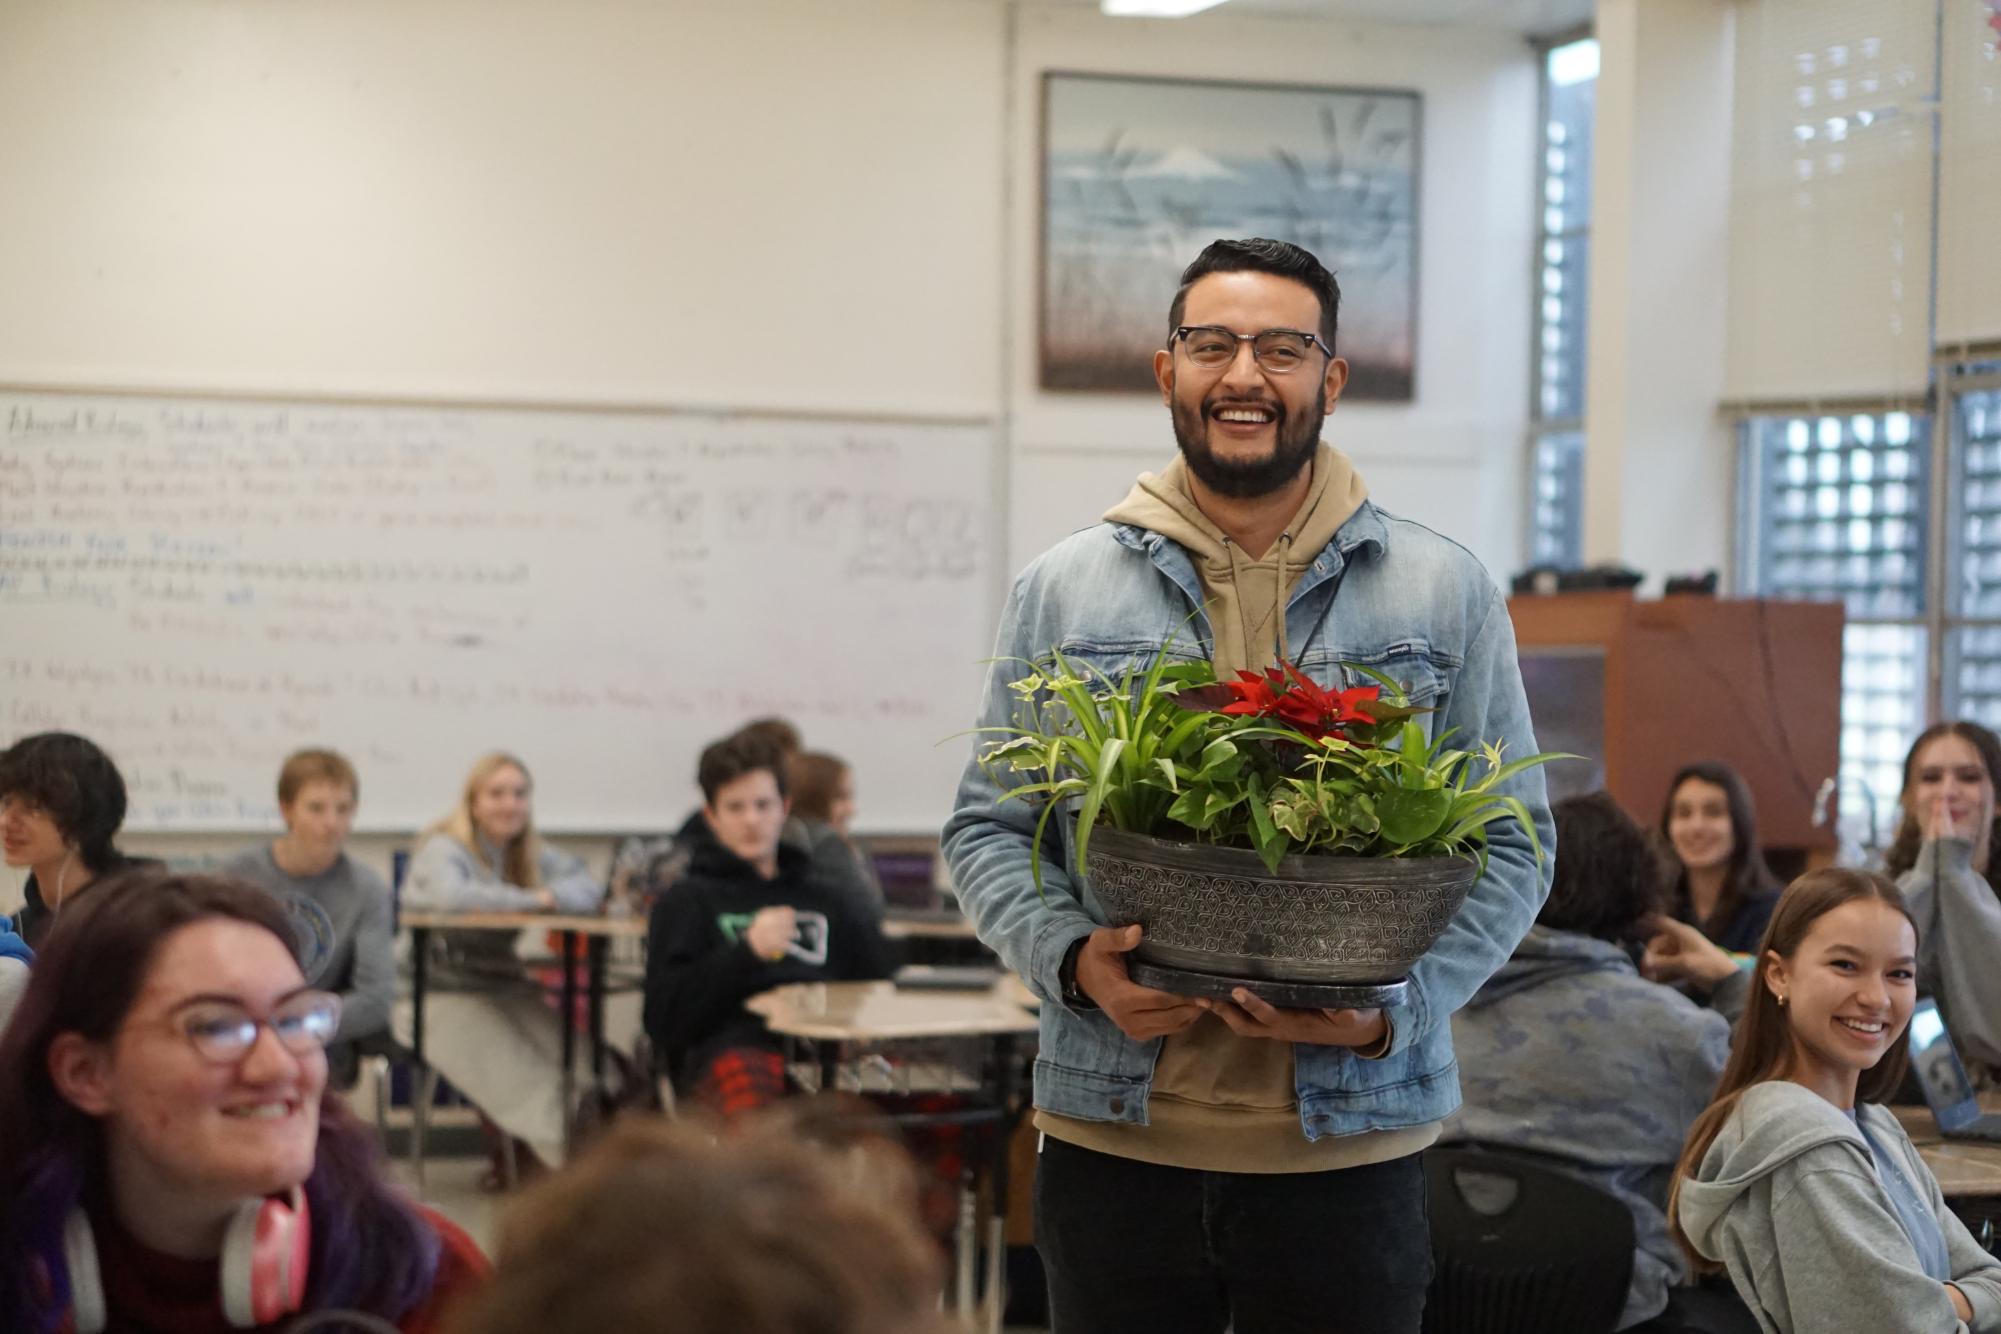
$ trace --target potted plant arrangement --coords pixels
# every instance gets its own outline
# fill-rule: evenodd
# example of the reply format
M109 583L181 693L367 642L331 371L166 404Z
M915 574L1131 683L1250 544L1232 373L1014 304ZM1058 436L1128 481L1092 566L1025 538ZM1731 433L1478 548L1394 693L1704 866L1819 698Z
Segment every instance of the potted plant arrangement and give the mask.
M1499 821L1519 822L1540 861L1542 851L1528 807L1499 786L1526 769L1566 756L1540 754L1508 760L1494 744L1471 738L1472 749L1453 748L1451 732L1430 738L1407 696L1392 679L1357 664L1343 666L1367 685L1326 690L1288 662L1219 683L1207 662L1172 662L1164 651L1148 670L1111 678L1057 654L1011 684L1024 705L1020 726L982 729L1003 734L984 748L980 760L1008 798L1042 802L1036 847L1059 811L1074 808L1075 869L1114 925L1141 924L1145 936L1128 967L1135 981L1184 994L1225 996L1245 984L1276 1005L1327 1007L1396 1005L1409 970L1443 932L1485 868L1487 832Z

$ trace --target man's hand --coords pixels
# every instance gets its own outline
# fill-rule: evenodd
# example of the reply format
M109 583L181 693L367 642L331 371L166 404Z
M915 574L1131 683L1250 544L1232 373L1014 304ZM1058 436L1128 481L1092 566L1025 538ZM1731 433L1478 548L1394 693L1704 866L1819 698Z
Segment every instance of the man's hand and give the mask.
M1187 1029L1209 1009L1209 1003L1148 988L1131 982L1124 956L1142 941L1142 928L1136 925L1120 928L1100 927L1087 938L1078 955L1075 973L1077 988L1097 1004L1124 1034L1138 1042L1175 1034Z
M1367 1049L1381 1042L1387 1031L1387 1022L1381 1009L1282 1009L1271 1005L1241 986L1233 991L1233 1002L1216 1001L1214 1010L1238 1035L1317 1045Z
M761 959L772 961L783 959L787 949L793 940L796 926L796 911L788 906L772 906L758 912L747 929L744 938L751 951Z
M1708 939L1698 928L1665 915L1656 915L1647 923L1653 934L1647 943L1639 971L1649 979L1662 984L1692 981L1711 988L1738 971L1737 961Z

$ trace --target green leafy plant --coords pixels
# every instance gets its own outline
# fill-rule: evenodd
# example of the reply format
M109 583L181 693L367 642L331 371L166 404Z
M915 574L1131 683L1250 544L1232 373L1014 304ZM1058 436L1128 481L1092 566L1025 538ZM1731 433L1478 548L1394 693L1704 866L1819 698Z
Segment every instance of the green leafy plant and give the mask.
M980 761L1009 799L1040 801L1037 846L1056 812L1074 803L1077 818L1076 865L1082 874L1092 829L1101 824L1136 834L1255 849L1272 871L1291 852L1375 857L1474 856L1485 869L1487 833L1498 822L1513 820L1524 829L1539 861L1543 853L1527 805L1497 788L1526 769L1568 756L1546 753L1507 760L1497 744L1480 741L1471 749L1453 748L1454 731L1429 738L1406 694L1392 679L1359 664L1343 664L1375 684L1334 691L1319 686L1289 662L1220 683L1207 662L1174 662L1164 650L1143 674L1134 666L1116 679L1055 652L1010 684L1023 708L1019 725L979 729L1001 737L984 748ZM1041 889L1040 857L1033 869Z

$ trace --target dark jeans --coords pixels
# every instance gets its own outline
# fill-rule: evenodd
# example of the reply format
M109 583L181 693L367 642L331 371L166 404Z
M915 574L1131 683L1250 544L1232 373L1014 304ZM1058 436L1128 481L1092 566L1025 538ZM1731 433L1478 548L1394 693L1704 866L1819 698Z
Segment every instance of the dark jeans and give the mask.
M1046 1137L1035 1184L1035 1235L1049 1280L1053 1334L1270 1334L1417 1334L1433 1266L1420 1156L1338 1171L1275 1175L1212 1173L1158 1166L1105 1155Z

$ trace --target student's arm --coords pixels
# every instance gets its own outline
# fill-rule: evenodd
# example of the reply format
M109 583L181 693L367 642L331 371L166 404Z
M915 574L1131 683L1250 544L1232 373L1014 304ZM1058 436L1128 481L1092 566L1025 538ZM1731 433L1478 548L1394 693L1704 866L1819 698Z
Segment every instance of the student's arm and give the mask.
M407 872L403 893L405 910L428 912L530 912L542 910L543 902L539 892L480 878L471 854L446 834L434 834L420 847Z
M743 999L757 989L766 967L742 940L730 941L710 918L700 896L683 888L656 901L649 923L649 940L644 991L644 1027L658 1054L671 1066L686 1051L728 1023L739 1010Z
M543 842L537 868L539 881L554 895L558 912L574 915L589 915L598 912L604 896L604 888L589 873L582 859L573 854Z
M881 919L869 915L862 907L843 902L835 915L833 929L842 933L841 967L837 975L843 980L878 980L891 977L901 961L901 950L883 933Z
M1857 1147L1830 1142L1807 1151L1775 1173L1771 1193L1776 1253L1753 1283L1763 1302L1789 1310L1794 1331L1869 1331L1873 1334L1941 1334L1966 1330L1954 1311L1945 1285L1924 1274L1908 1236L1875 1177L1859 1158Z
M1946 1202L1934 1176L1915 1149L1911 1148L1904 1156L1925 1192L1943 1233L1953 1276L1952 1282L1965 1298L1973 1313L1969 1328L1976 1334L1996 1334L2001 1331L2001 1262L1984 1250Z
M1465 902L1433 946L1411 970L1406 1005L1387 1013L1391 1039L1385 1055L1398 1053L1448 1019L1505 962L1532 925L1549 890L1556 840L1541 767L1519 773L1494 791L1520 799L1532 817L1544 859L1538 864L1527 834L1513 818L1489 825L1487 866ZM1462 666L1449 683L1444 712L1434 720L1433 736L1456 729L1454 744L1473 749L1486 742L1502 746L1505 760L1520 759L1537 752L1521 678L1511 620L1500 592L1489 583L1484 614L1480 614Z
M342 994L343 1010L336 1041L348 1041L387 1029L397 980L394 958L391 898L388 886L376 875L364 872L356 877L357 890L363 895L363 908L354 930L351 988Z

